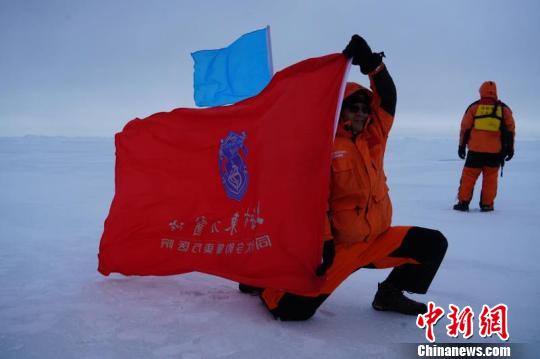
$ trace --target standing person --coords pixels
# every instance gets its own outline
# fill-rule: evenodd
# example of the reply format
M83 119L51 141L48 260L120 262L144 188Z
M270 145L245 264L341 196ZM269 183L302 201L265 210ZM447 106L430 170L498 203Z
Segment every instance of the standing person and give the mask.
M391 227L392 209L383 168L383 161L388 135L394 119L396 100L396 91L392 78L382 61L383 53L373 53L364 39L355 34L343 53L355 65L359 65L362 73L370 77L372 92L356 83L348 83L345 90L333 151L331 170L329 209L325 233L322 263L315 273L326 278L319 291L312 293L290 293L270 288L260 289L240 284L241 292L257 292L266 306L276 319L287 320L305 320L314 315L317 309L332 292L351 274L361 268L382 268L395 267L386 280L380 283L372 305L375 310L394 311L406 314L415 315L426 312L426 305L407 298L402 292L426 293L446 252L447 242L444 236L437 230L409 226Z
M473 103L468 107L462 119L458 152L459 157L466 160L462 173L458 194L458 203L454 205L453 210L468 211L476 180L482 172L483 177L480 204L480 209L484 212L494 210L494 201L497 191L498 170L500 166L504 166L504 162L512 159L514 152L515 123L510 108L498 99L496 85L494 81L485 81L480 88L480 100ZM469 150L466 157L466 146Z

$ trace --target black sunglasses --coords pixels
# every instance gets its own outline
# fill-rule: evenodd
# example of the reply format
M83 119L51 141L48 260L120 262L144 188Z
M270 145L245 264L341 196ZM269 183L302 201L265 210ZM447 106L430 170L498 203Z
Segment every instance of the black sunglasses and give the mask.
M370 109L369 105L365 104L361 103L363 104L352 104L347 106L350 112L355 113L361 112L369 114L370 113Z

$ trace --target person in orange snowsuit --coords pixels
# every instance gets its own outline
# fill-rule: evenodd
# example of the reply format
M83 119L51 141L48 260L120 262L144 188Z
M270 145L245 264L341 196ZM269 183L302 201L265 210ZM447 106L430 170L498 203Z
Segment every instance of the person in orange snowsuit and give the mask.
M480 208L484 212L493 210L497 189L498 170L504 162L512 159L514 152L515 124L511 110L508 106L498 99L496 85L494 81L485 81L480 88L480 100L473 103L468 107L462 119L458 152L459 157L466 160L462 173L458 194L458 202L453 208L460 211L468 211L476 180L482 172L483 175ZM466 146L469 150L466 156Z
M316 275L325 277L324 285L318 291L310 293L291 293L271 288L261 289L240 284L240 291L259 294L264 304L277 320L305 320L314 315L317 309L340 284L351 274L361 268L382 268L395 267L386 280L379 284L372 306L377 310L387 310L414 315L426 312L426 305L412 300L404 296L403 291L426 293L439 267L447 248L446 238L438 231L419 227L403 226L391 227L392 211L383 163L388 135L394 119L396 100L396 90L392 79L382 60L383 54L373 53L365 40L356 34L343 52L346 57L351 58L354 65L360 65L361 73L369 75L372 92L356 83L347 83L332 155L329 207L321 266L317 267Z

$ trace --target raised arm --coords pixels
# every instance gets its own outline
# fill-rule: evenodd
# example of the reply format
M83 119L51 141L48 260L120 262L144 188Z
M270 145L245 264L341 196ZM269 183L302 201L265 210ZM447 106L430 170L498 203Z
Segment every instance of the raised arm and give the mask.
M386 136L392 125L396 109L397 93L394 82L382 60L384 53L373 53L366 41L360 35L353 35L347 47L343 50L343 54L347 57L352 59L352 64L360 66L360 71L364 74L369 76L370 80L370 86L373 92L372 109L377 112L376 119L380 121L380 125Z
M394 82L385 65L382 63L370 74L371 88L375 96L379 102L379 107L391 116L395 115L397 96L396 88Z

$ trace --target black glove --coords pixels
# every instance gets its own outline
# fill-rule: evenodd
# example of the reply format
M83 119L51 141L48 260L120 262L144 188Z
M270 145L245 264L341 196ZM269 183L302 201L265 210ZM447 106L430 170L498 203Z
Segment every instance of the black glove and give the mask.
M384 53L373 53L371 49L365 40L360 35L354 34L349 43L343 51L342 53L348 58L352 58L352 65L360 65L360 69L362 73L367 75L380 65L384 56Z
M342 53L348 58L353 58L352 64L359 65L361 59L366 58L372 54L372 50L364 39L356 34L352 36L350 41Z
M506 138L505 144L503 144L503 149L505 150L504 157L505 161L509 161L513 158L514 154L514 139L512 133L508 132L506 132L505 137L506 135L507 140Z
M316 269L316 275L319 276L323 276L333 263L335 255L335 250L334 241L332 240L328 240L324 242L324 244L322 258L322 262L320 266Z
M466 155L466 153L465 146L459 146L458 149L458 155L461 159L465 159Z
M506 154L505 161L509 161L513 158L514 154L514 150L515 149L511 148L509 149L508 149Z

